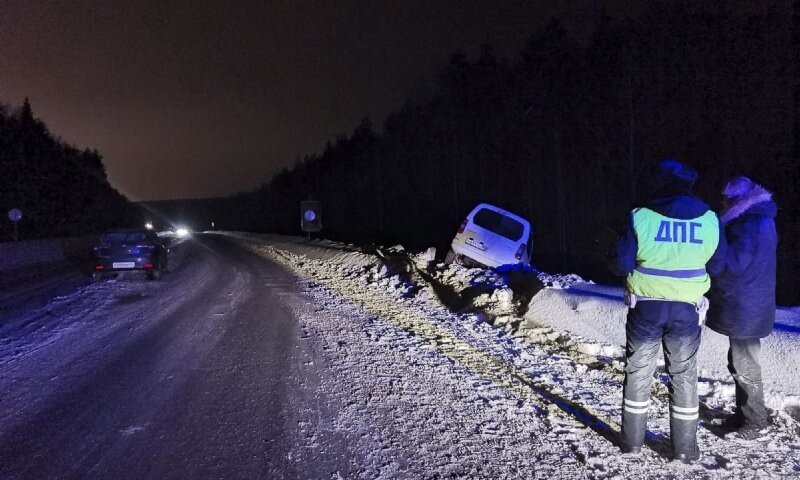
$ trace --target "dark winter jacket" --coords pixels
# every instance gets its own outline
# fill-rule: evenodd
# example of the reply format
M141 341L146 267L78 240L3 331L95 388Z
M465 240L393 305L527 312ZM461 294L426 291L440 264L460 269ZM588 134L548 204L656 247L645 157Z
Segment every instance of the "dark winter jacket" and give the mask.
M707 323L708 327L721 334L740 339L763 338L771 333L775 321L776 255L778 238L775 223L777 208L769 193L759 187L740 198L721 216L729 245L724 271L712 277L711 304Z
M708 205L693 195L687 194L658 197L641 206L668 217L681 220L687 220L696 218L706 213L709 209ZM625 233L616 241L615 250L611 254L610 268L613 273L622 277L633 271L636 266L638 243L633 228L632 219L627 222ZM725 237L722 228L722 222L720 222L720 235L719 244L714 254L706 266L709 273L713 275L722 270L724 265L726 245Z

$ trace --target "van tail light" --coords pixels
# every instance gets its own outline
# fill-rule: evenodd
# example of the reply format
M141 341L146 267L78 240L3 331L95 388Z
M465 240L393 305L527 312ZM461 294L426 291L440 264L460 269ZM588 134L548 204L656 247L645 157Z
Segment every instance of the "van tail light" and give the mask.
M94 268L95 271L103 271L104 269L104 265L102 264L96 264Z
M146 262L145 264L144 262L143 268L147 270L151 270L154 268L154 264L150 262Z
M462 223L458 230L458 234L462 234L465 230L468 223L468 221L466 218Z
M521 243L515 255L515 257L517 260L521 260L526 248L526 245L523 243L522 245Z

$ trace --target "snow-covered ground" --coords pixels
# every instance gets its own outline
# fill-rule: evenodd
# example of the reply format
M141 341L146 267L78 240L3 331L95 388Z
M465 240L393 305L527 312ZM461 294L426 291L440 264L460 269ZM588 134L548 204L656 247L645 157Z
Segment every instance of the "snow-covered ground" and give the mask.
M615 444L619 431L625 310L619 287L595 285L575 275L550 275L539 272L522 277L429 262L424 253L410 255L400 247L367 249L322 240L308 241L300 238L230 233L254 251L280 262L306 280L308 291L318 299L320 312L355 305L364 315L347 330L326 325L324 318L309 319L309 324L341 350L341 366L353 388L403 419L404 435L417 434L406 441L421 441L417 421L430 421L429 409L448 416L447 405L431 405L425 391L405 392L396 372L382 371L391 363L376 355L371 370L386 381L375 385L375 375L363 376L347 369L357 365L352 356L373 354L365 346L389 344L394 355L407 356L408 370L404 374L429 379L433 389L439 380L436 364L426 365L426 356L444 356L460 368L463 381L471 385L479 401L467 427L486 431L485 441L498 441L497 462L487 461L484 470L476 470L470 446L457 437L444 440L449 449L433 452L435 458L461 456L467 471L454 466L446 473L468 477L512 477L535 471L537 477L614 478L765 478L800 475L800 381L795 373L800 370L800 309L779 309L777 330L763 342L763 362L768 405L778 412L770 434L752 443L723 438L714 425L731 410L734 389L726 367L727 340L705 328L700 357L701 426L698 436L703 456L699 463L688 467L670 460L667 388L663 368L653 388L654 400L649 419L647 448L641 456L620 455ZM408 463L433 461L424 457L417 459L377 459L373 476L389 478L402 474ZM353 410L344 413L341 420L354 430L371 423L360 417L359 410L369 411L362 402L353 402ZM510 446L498 440L498 432L519 434L521 445ZM517 474L499 466L525 451ZM541 285L527 297L511 290L527 283ZM505 414L503 418L481 415L482 405L496 414L498 405ZM388 432L364 432L372 441ZM526 422L532 416L541 422ZM529 471L531 460L537 467Z
M734 388L725 365L726 339L705 329L700 357L701 424L698 435L703 458L690 467L671 460L666 379L654 382L646 446L641 455L621 455L618 449L625 311L619 287L596 285L577 276L518 271L501 273L434 263L423 253L406 252L402 247L372 248L295 237L216 232L297 274L305 296L279 292L298 320L301 333L295 348L312 380L297 379L320 406L299 404L287 464L315 465L335 478L768 478L800 476L800 337L800 308L780 308L775 333L766 339L762 350L768 405L778 411L769 435L750 443L723 438L713 423L731 410ZM110 346L123 343L114 332L135 332L179 306L195 279L214 269L197 258L174 258L174 265L188 265L166 278L166 284L113 282L87 285L28 309L0 327L0 388L13 388L31 379L4 377L2 371L42 368L30 358L48 357L73 345L76 352L107 341ZM13 392L0 398L0 427L20 423L28 410L35 410L36 392ZM148 295L162 303L144 315L132 299ZM254 321L230 315L228 329ZM344 438L349 455L343 458L335 440ZM201 350L193 336L185 345ZM319 466L328 458L346 459ZM43 383L52 374L44 370Z

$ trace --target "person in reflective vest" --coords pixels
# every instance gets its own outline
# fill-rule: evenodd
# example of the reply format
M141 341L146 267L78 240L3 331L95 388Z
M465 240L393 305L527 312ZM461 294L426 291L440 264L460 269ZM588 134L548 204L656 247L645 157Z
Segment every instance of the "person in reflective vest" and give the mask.
M626 325L626 361L622 410L621 451L628 453L639 453L644 443L652 380L656 369L659 350L663 347L665 365L669 381L670 419L670 435L675 457L688 464L700 458L696 435L699 412L698 408L696 356L700 345L701 323L709 304L703 295L710 289L710 273L715 274L723 267L726 247L724 233L716 214L702 201L690 193L698 173L674 159L658 163L653 175L655 190L650 200L640 207L632 210L625 232L616 242L611 264L612 272L626 276L626 298L629 308Z

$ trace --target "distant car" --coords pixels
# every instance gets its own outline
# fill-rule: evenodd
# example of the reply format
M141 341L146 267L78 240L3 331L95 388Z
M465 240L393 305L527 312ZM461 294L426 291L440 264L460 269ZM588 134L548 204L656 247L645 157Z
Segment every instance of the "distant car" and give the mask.
M101 280L106 273L115 273L127 271L144 271L150 281L159 279L166 268L167 260L167 250L153 230L135 229L133 230L116 230L103 233L100 238L99 243L94 246L92 251L93 257L92 275L95 280Z
M453 263L469 265L473 264L494 268L502 265L529 264L531 256L531 227L528 221L519 216L487 203L481 203L474 208L462 223L451 244L451 249L446 258L446 263Z

